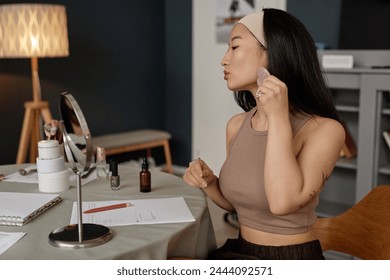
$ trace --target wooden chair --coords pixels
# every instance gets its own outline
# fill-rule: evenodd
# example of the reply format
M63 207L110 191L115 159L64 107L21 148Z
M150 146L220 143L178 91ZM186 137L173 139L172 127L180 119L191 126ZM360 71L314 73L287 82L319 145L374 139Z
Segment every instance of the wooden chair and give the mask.
M341 215L328 218L319 218L313 227L316 234L320 241L324 251L331 250L351 255L363 259L369 260L380 259L390 260L390 185L383 185L375 188L367 194L364 198Z

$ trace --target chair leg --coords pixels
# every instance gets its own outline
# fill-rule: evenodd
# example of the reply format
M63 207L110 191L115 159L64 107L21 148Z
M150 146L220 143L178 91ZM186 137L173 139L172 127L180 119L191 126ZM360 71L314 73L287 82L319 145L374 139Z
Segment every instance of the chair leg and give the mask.
M148 148L146 151L146 157L152 157L152 152L151 148Z
M171 154L169 144L169 140L165 140L163 145L164 147L164 151L166 163L166 167L165 168L168 173L173 174L173 170Z

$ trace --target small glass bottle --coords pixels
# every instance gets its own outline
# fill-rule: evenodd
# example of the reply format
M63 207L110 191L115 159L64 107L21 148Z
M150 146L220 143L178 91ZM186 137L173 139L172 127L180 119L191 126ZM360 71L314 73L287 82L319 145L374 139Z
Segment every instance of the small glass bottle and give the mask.
M148 162L146 158L144 158L142 164L142 169L140 173L140 191L143 192L150 192L151 190L151 174L149 170L149 167Z
M105 151L103 147L98 146L97 148L96 165L97 175L98 179L107 179L106 160L106 156Z

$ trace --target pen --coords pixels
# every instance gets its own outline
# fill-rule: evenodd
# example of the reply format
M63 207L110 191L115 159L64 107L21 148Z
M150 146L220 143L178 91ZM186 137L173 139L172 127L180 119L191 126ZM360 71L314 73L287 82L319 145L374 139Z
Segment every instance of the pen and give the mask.
M88 214L93 213L105 211L116 209L129 207L134 206L130 203L121 203L119 204L118 204L106 206L94 208L84 211L84 214Z

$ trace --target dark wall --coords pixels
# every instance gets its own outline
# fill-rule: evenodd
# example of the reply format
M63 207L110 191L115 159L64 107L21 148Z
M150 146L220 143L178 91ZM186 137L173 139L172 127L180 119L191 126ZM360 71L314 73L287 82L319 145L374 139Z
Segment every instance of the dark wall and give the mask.
M324 43L333 49L390 49L390 0L294 0L292 1L287 1L287 10L298 18L304 23L316 42Z
M339 48L344 49L390 49L390 0L343 0L342 9L342 14L340 28L340 43Z
M339 35L340 19L342 0L294 0L292 1L287 1L287 11L297 17L306 27L316 42L325 44L331 48L337 49L339 44Z
M191 0L145 0L141 1L135 0L99 1L94 0L72 1L40 1L40 3L64 4L67 10L70 56L66 58L39 58L39 70L43 99L49 101L54 118L59 118L57 105L59 94L64 91L69 91L74 95L81 107L88 122L92 135L96 135L142 128L152 128L168 130L173 135L172 146L173 160L175 164L186 164L190 158L191 136ZM24 111L22 102L32 100L30 64L29 59L0 59L0 141L1 149L0 164L7 164L15 162ZM0 1L1 4L12 2Z
M191 102L192 98L192 0L165 0L166 12L166 17L165 21L166 27L165 39L166 43L166 73L165 77L166 83L166 97L165 101L166 115L166 129L171 132L174 136L171 142L173 147L172 154L175 163L185 167L191 159L192 139L192 106Z

